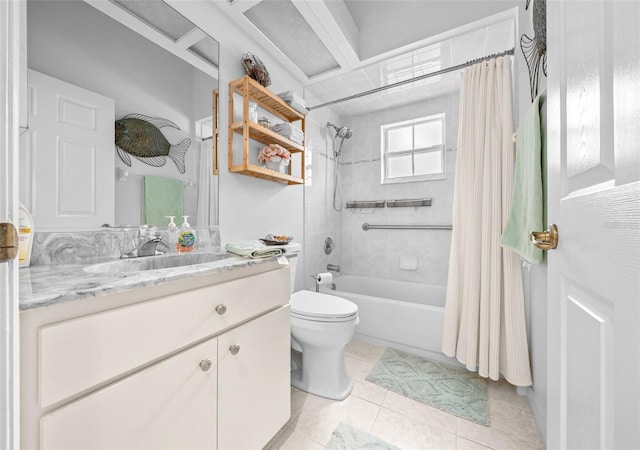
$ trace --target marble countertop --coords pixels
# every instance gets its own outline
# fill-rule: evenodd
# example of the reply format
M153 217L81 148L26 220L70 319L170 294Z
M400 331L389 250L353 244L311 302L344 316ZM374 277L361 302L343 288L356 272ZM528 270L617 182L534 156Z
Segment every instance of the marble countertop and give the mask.
M88 272L83 269L97 262L92 262L88 264L66 264L38 265L20 269L20 310L24 311L60 303L104 295L118 293L137 288L152 286L193 277L209 275L222 272L230 271L275 261L276 257L257 259L248 259L228 254L228 258L222 259L217 261L188 266L133 272Z

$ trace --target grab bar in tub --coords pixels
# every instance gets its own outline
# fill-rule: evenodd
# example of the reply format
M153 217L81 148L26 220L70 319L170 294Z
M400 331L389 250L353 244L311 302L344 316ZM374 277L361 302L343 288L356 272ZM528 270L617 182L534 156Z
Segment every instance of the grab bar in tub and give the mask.
M372 229L405 229L428 230L452 230L452 225L423 225L419 224L413 225L375 225L364 223L361 228L365 231Z

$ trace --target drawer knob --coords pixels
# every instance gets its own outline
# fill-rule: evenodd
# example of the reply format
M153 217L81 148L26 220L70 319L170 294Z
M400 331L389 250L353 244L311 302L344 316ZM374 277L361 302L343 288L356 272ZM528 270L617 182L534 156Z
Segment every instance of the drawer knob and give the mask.
M208 359L204 359L206 360L202 360L199 364L199 366L203 372L204 372L208 371L211 367L212 365L212 361Z
M235 345L231 345L229 348L229 350L232 355L237 355L240 350L240 346L236 344Z
M216 306L215 310L219 315L223 315L227 311L227 307L223 304L219 304L221 305Z

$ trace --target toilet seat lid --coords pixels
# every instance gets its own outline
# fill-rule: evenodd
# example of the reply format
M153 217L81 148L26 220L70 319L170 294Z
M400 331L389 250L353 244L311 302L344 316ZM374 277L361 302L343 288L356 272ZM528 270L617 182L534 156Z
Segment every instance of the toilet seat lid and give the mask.
M292 294L290 302L291 306L291 313L297 316L304 316L312 318L345 318L357 315L358 309L357 305L341 297L304 290Z

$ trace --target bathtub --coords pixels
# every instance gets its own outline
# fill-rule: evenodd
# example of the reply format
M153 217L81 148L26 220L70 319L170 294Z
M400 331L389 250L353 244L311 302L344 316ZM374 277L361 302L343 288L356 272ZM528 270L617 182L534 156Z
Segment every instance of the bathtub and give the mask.
M339 296L348 299L357 305L360 322L356 329L355 339L387 347L391 347L411 353L447 362L452 360L441 353L442 332L446 287L440 286L351 275L340 275L334 278L335 290L326 285L321 286L321 292Z

